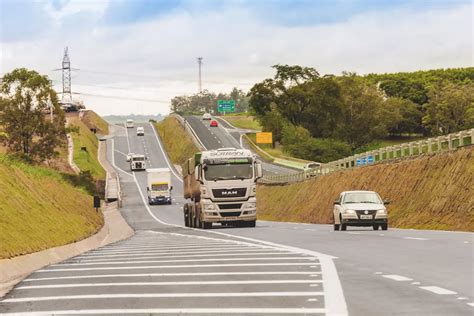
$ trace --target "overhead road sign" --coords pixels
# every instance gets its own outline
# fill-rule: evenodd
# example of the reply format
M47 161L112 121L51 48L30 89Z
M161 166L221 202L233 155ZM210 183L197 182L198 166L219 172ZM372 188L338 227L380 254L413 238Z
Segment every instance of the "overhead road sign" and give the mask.
M225 112L223 113L235 112L235 101L233 100L218 100L217 102L218 108L218 112Z

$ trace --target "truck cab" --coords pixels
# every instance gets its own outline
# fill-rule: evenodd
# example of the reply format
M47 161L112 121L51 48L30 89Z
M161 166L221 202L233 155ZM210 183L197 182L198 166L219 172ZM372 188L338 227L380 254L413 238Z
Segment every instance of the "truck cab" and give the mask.
M170 169L166 168L154 168L152 169L147 169L147 189L148 201L149 205L158 204L172 204L171 192L173 188L171 184L171 174Z
M144 155L138 154L133 154L130 159L130 170L132 171L141 170L145 170L146 168L146 158Z
M228 225L254 227L256 222L256 180L262 176L262 169L256 158L250 151L245 149L225 148L216 150L206 151L198 153L183 166L184 184L184 194L186 199L191 199L192 203L187 203L184 208L186 226L206 228L211 228L213 223L220 223L224 226Z

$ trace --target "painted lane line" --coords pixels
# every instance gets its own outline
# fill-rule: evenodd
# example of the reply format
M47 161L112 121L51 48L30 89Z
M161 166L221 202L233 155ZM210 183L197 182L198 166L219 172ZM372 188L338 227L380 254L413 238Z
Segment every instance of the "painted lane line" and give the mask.
M398 281L412 281L413 279L403 276L397 275L382 275L382 277L393 280Z
M112 153L112 162L111 160L112 165L115 169L120 171L126 174L131 177L132 177L132 174L122 169L117 166L116 166L115 162L115 158L113 152L114 154L115 148L115 143L113 138L111 139Z
M403 239L412 240L419 240L423 241L430 240L426 238L412 237L403 237Z
M108 251L94 252L94 254L101 255L109 255L130 254L134 254L136 255L148 253L167 253L171 254L174 253L193 252L198 253L206 251L213 251L211 250L220 251L228 251L232 250L239 251L249 251L258 250L263 251L260 249L237 246L238 247L200 247L178 248L174 248L167 251L163 249L155 250L154 249L134 251L135 250L125 251ZM86 256L92 256L91 254ZM266 251L271 250L270 248Z
M474 307L474 302L470 302L472 303L465 303L469 306Z
M468 300L468 297L458 297L457 300Z
M56 310L35 312L5 313L4 315L18 316L37 315L60 315L91 314L95 315L102 314L110 314L114 315L127 314L143 314L147 315L156 314L171 314L175 315L188 314L202 314L206 315L213 314L223 315L232 314L240 315L245 314L280 314L284 315L295 314L301 314L305 315L312 314L325 314L327 310L322 308L224 308L218 307L220 308L159 308L137 309L118 309L74 310Z
M256 258L217 258L195 259L188 259L166 260L152 260L130 261L117 261L111 262L107 261L101 262L91 262L69 263L63 263L51 265L49 266L59 266L63 267L66 266L78 266L101 265L109 265L132 264L155 263L163 263L186 262L209 262L242 261L261 261L284 260L309 260L304 257L258 257Z
M382 272L375 272L376 275L378 275L382 274Z
M422 283L420 282L413 282L410 284L415 285L419 285Z
M107 249L103 249L92 252L95 253L117 253L121 252L123 253L130 252L151 251L155 250L156 251L173 250L194 249L198 250L209 249L252 249L263 249L259 247L244 246L240 245L208 245L204 244L204 245L177 246L159 247L145 247L141 248L133 247L121 248Z
M50 296L38 297L8 298L1 302L8 303L29 302L57 300L79 300L102 299L125 298L168 298L207 297L215 298L220 297L294 297L317 296L321 296L325 294L322 292L221 292L217 293L141 293L137 294L133 293L121 294L107 294L85 295Z
M259 276L264 275L309 275L312 277L319 277L321 273L310 271L264 271L260 272L254 271L247 272L196 272L174 273L149 273L121 274L102 274L88 275L66 276L53 277L33 278L29 278L22 281L23 282L33 282L40 281L61 280L84 279L107 278L125 278L148 277L171 277L194 276L245 276L250 275L254 276L259 275Z
M181 182L183 182L180 175L179 175L175 172L174 167L172 167L167 155L163 147L155 129L152 123L149 123L152 129L157 142L162 153L169 168L177 179Z
M426 290L439 295L454 295L458 293L450 290L449 290L436 286L423 286L418 288L425 290Z
M361 235L361 233L357 232L346 232L346 234L359 235ZM297 229L299 228L294 228Z
M141 269L167 269L190 268L195 268L218 267L233 267L256 266L306 266L315 264L313 263L251 263L253 264L245 263L241 263L239 264L215 264L181 265L163 265L141 266L110 267L81 268L61 269L43 269L35 271L38 273L52 272L77 271L86 271L109 270L118 270ZM318 266L311 266L311 268L315 268Z
M315 298L311 298L306 300L309 302L315 302L319 300Z
M199 256L199 254L207 255L212 254L218 254L227 255L231 254L252 253L259 253L263 250L259 249L247 249L249 250L244 249L240 250L236 249L237 250L216 250L194 251L184 251L174 252L158 251L144 252L139 254L141 257L150 256L166 255L171 257L177 255ZM104 254L92 255L86 255L75 257L73 259L82 260L104 258L132 257L139 255L134 253L130 254L123 253L125 254L110 254L102 255ZM281 254L291 254L284 252L278 252Z
M126 286L173 286L196 285L249 285L272 284L309 284L313 287L320 285L312 283L318 282L322 282L322 280L251 280L239 281L229 280L225 280L223 281L185 281L181 282L177 281L169 282L134 282L112 283L113 282L105 283L84 283L62 284L41 285L21 286L16 288L17 290L28 289L42 289L65 288L92 287Z

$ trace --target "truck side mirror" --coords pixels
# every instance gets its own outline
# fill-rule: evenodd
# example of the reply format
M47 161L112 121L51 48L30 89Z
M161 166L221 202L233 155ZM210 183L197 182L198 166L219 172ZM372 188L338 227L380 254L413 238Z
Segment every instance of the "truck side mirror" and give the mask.
M256 166L256 178L259 179L263 177L263 173L262 166L260 163L257 163Z
M385 200L384 199L383 204L386 205L390 204L390 201L389 200Z
M337 199L336 202L335 200L333 204L336 205L340 205L340 203Z
M149 187L147 187L147 191L149 191Z
M170 189L168 190L172 191L173 190L173 186L170 186Z

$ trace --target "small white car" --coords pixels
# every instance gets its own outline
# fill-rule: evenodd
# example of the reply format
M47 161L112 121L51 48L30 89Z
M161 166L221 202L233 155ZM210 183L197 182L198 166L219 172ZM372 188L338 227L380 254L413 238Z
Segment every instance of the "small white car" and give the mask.
M204 113L202 117L202 120L211 120L212 118L210 113Z
M135 153L128 153L126 157L126 161L129 162L130 162L130 161L133 155L134 157Z
M340 230L345 231L348 226L358 226L373 227L374 230L378 230L380 226L384 230L388 230L388 221L387 210L385 205L389 204L389 201L383 201L377 193L373 191L346 191L341 193L334 203L333 215L334 217L334 230L336 231Z
M144 128L142 127L137 127L136 135L139 136L144 136Z

